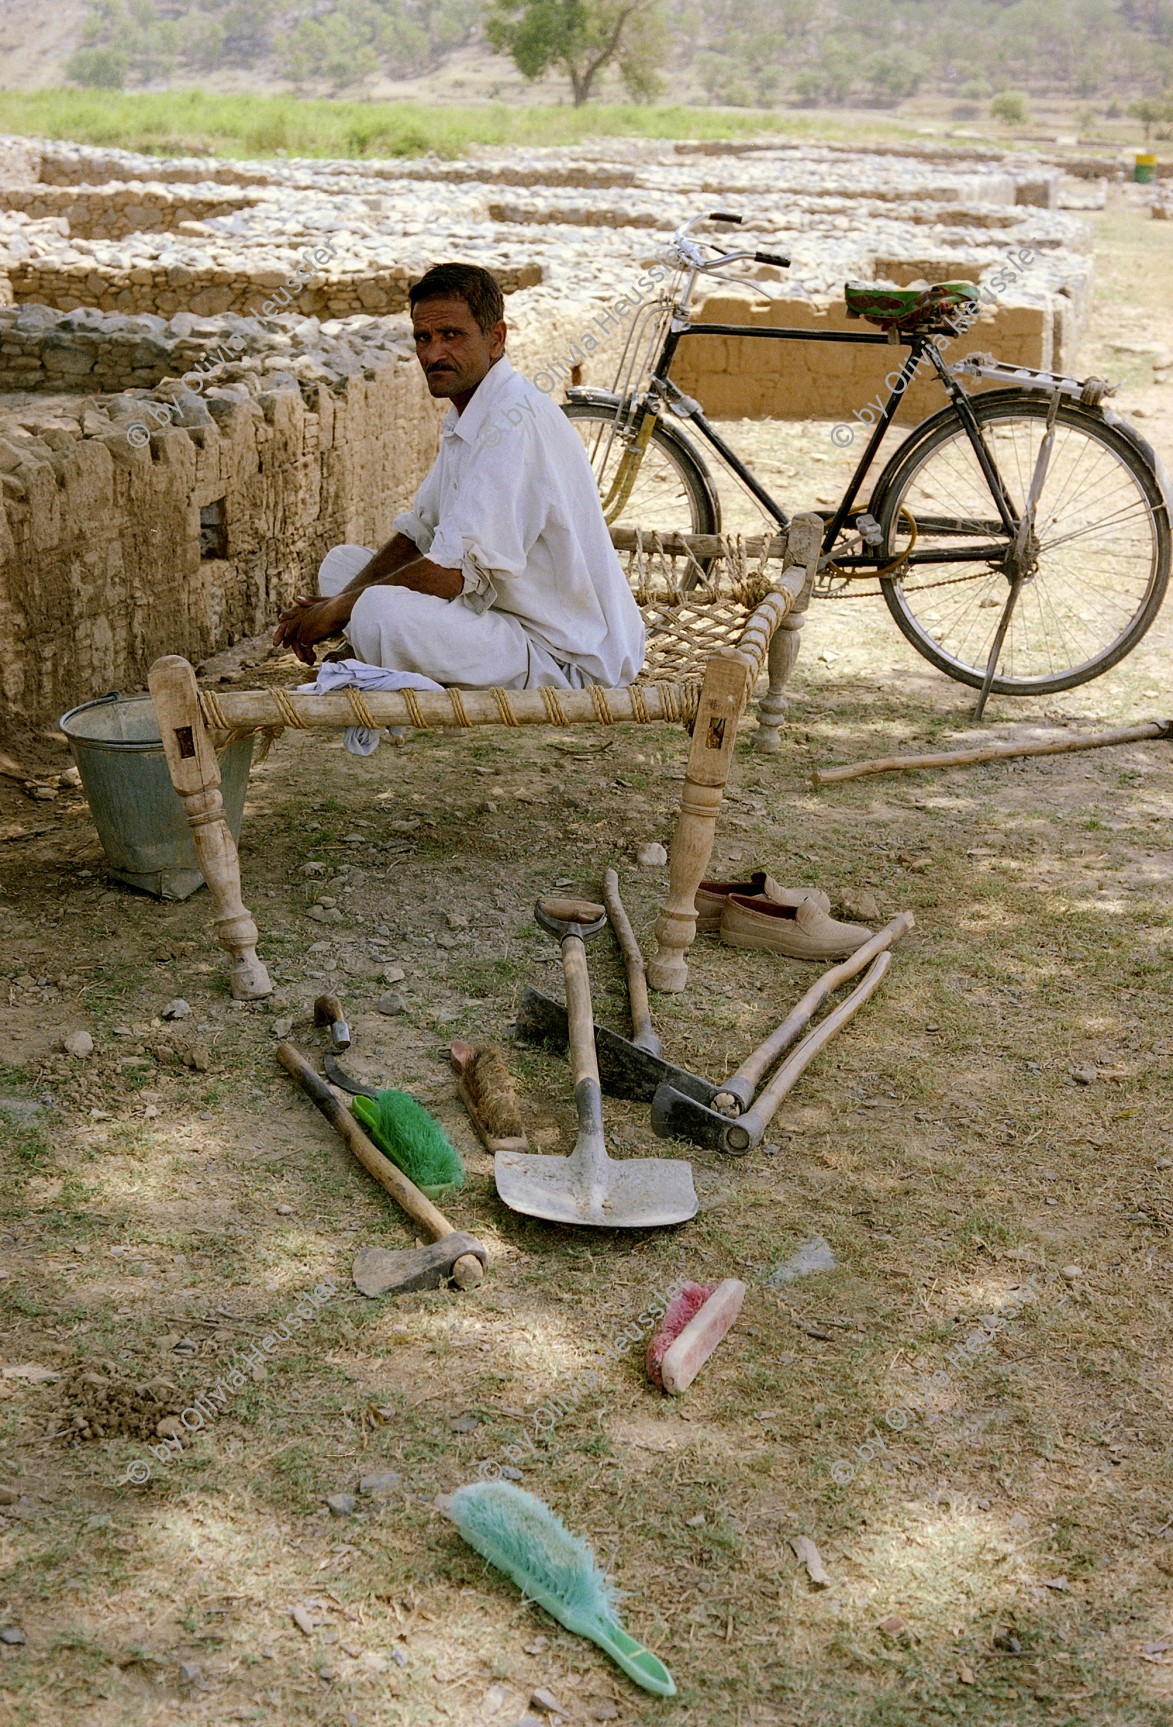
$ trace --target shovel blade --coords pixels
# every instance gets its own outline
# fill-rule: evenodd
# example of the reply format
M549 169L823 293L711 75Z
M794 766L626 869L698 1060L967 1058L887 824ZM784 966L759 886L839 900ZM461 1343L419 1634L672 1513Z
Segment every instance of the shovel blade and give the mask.
M644 1159L607 1160L598 1180L582 1180L579 1164L572 1158L509 1151L497 1153L493 1164L497 1190L502 1201L514 1211L554 1222L608 1228L650 1228L682 1223L696 1215L699 1204L693 1183L691 1165L682 1160Z

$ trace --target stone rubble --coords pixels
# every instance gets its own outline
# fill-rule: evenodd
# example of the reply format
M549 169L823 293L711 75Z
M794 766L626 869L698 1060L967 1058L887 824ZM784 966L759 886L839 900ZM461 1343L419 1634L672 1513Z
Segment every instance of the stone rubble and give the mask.
M139 684L157 653L179 650L196 659L264 627L279 606L305 587L331 544L378 545L433 458L438 414L415 365L404 311L408 287L432 261L455 257L492 267L506 291L512 362L557 394L568 380L607 387L672 228L705 208L730 207L747 217L744 227L706 231L724 244L789 253L790 272L750 264L751 286L711 285L696 310L712 319L841 326L844 280L988 279L1011 251L1028 249L1033 261L957 349L987 347L1024 365L1068 364L1090 303L1091 255L1087 225L1060 207L1061 174L1041 158L928 143L863 149L762 140L710 145L610 138L568 148L481 150L466 162L166 159L47 140L0 138L0 651L7 671L0 694L0 730L50 718L94 693ZM872 397L879 349L787 344L785 366L763 370L747 344L702 337L681 347L678 382L716 414L830 418ZM922 413L918 382L907 394L906 413Z

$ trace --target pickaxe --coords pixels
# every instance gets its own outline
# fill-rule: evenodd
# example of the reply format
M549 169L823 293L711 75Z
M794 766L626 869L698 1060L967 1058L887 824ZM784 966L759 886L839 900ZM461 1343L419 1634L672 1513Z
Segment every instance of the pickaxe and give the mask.
M781 1055L802 1037L815 1013L832 992L860 972L914 926L913 914L902 913L848 958L822 976L771 1035L749 1055L733 1075L717 1086L652 1054L611 1029L595 1023L595 1036L601 1083L611 1095L653 1103L653 1128L660 1137L676 1136L735 1155L742 1155L758 1142L783 1095L780 1091L764 1120L756 1116L738 1131L727 1131L750 1107L757 1085ZM516 1024L520 1037L565 1048L568 1041L566 1008L540 992L528 987L522 998ZM822 1039L814 1049L804 1046L805 1059L789 1079L791 1085L816 1052L851 1015L842 1013L832 1030L811 1034ZM863 1001L852 994L852 1013Z

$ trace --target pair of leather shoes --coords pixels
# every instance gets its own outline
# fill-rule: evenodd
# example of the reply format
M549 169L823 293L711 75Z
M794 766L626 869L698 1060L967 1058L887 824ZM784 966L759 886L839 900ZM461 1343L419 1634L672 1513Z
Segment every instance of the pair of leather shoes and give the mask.
M825 893L814 887L792 889L784 888L764 871L758 870L745 882L702 881L696 895L697 933L718 933L721 929L723 916L728 899L735 896L756 900L763 899L782 906L795 907L809 898L824 912L829 912L830 902Z
M826 894L815 888L785 889L759 870L746 883L702 882L697 894L698 931L717 932L728 945L768 950L790 957L814 961L851 954L872 936L867 927L832 919Z

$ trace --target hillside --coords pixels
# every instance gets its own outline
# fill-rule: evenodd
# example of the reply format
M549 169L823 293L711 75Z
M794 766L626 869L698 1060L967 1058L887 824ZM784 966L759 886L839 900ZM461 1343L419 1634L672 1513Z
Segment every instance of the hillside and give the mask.
M65 61L79 44L84 22L90 9L88 0L58 0L52 9L47 9L41 0L3 0L0 4L0 86L7 89L29 89L62 82Z
M1173 9L1163 0L1010 0L946 0L932 8L917 0L664 0L660 39L666 93L676 100L767 106L777 102L824 107L850 104L892 108L921 93L984 109L993 93L1009 89L1080 102L1110 114L1140 95L1159 95L1173 87ZM5 0L0 15L0 86L17 91L67 82L109 88L191 87L451 101L556 97L562 84L553 74L527 87L507 58L491 52L484 37L485 0L63 0L50 10L32 0ZM618 79L611 78L606 93L618 94Z

